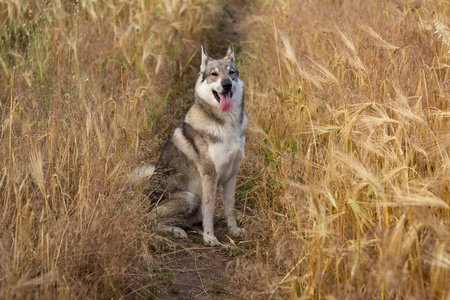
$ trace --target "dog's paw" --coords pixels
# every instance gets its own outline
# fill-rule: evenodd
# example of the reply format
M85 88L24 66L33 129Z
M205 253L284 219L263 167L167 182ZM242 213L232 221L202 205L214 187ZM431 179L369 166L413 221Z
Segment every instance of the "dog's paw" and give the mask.
M232 236L237 237L243 237L245 234L245 230L242 228L237 227L233 229L228 230L230 231L229 232Z
M205 235L203 239L206 246L210 246L214 247L219 246L221 245L217 238L214 236L207 236Z
M186 232L182 229L177 227L173 227L172 229L172 233L174 237L179 238L187 239L188 237Z

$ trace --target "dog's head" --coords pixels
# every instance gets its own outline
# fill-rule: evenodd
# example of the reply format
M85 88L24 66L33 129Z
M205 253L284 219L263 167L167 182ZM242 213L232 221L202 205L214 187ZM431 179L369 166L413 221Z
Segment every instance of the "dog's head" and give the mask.
M235 91L239 81L238 74L240 73L234 63L234 50L231 43L226 54L226 55L223 59L215 60L210 58L202 45L202 57L200 69L200 76L197 85L197 91L202 99L206 100L212 104L219 104L223 112L227 112L231 111L233 104L233 94Z

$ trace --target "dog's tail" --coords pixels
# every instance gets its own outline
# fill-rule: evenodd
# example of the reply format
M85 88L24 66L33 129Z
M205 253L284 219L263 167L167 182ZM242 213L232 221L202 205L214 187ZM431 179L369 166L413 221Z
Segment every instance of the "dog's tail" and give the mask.
M142 165L138 167L137 166L134 170L133 169L129 175L129 183L132 185L137 185L141 183L147 178L151 176L154 172L155 170L155 166L153 165Z

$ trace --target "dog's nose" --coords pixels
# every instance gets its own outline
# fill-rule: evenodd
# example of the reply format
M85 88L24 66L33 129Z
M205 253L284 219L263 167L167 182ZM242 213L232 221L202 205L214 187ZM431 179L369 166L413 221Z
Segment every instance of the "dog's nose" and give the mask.
M230 81L225 81L221 83L222 86L225 91L230 91L232 87L232 82Z

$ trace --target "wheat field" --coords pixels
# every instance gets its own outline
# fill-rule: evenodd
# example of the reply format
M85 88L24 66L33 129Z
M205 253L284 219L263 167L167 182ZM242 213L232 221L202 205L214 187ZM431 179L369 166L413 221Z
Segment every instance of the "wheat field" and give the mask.
M142 162L154 162L168 137L193 102L193 89L200 61L200 44L204 44L213 58L224 54L229 42L234 42L238 66L246 88L246 110L249 120L245 160L240 171L237 190L238 220L246 230L246 237L217 250L229 264L223 274L236 285L232 293L210 294L213 299L450 299L450 2L443 0L354 1L350 0L255 0L226 2L217 0L124 0L38 1L0 0L0 299L160 299L166 276L164 253L175 253L187 247L185 242L157 232L149 220L148 203L129 186L126 175ZM178 294L181 300L195 297Z

